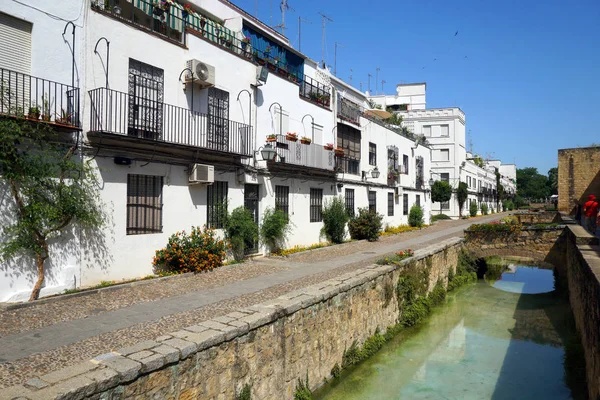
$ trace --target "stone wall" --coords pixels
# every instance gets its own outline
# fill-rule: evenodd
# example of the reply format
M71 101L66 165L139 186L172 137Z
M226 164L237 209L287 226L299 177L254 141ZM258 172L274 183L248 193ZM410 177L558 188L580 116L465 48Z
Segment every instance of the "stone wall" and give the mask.
M582 204L586 201L589 194L594 194L600 198L600 147L590 147L588 148L582 148L562 149L558 151L558 210L564 212L574 214L576 203Z
M585 354L589 399L600 399L600 248L598 238L590 236L581 226L571 225L565 230L566 242L567 274L570 302Z
M556 223L561 222L560 215L556 212L546 212L542 211L538 212L523 212L519 211L514 214L520 224L539 224Z
M132 347L105 354L87 362L31 380L23 386L10 388L1 394L0 398L45 399L234 399L245 384L252 385L252 399L291 399L298 380L308 378L312 389L321 385L324 379L330 377L332 367L337 363L341 364L344 351L356 340L361 343L378 328L383 332L398 321L399 311L394 290L398 279L403 270L410 267L429 271L429 292L440 278L446 285L449 269L455 269L463 239L455 238L416 252L414 257L405 260L400 265L370 266L319 284L295 291L279 298L234 312Z

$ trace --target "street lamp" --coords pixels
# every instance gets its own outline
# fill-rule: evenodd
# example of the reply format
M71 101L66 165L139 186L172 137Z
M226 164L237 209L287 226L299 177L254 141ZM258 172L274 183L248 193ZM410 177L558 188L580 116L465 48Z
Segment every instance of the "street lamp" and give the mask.
M263 160L266 161L273 161L276 155L276 151L275 150L269 142L265 146L260 149L259 149Z
M367 175L370 173L372 178L376 179L379 178L380 174L380 172L376 166L375 168L369 171L362 171L362 176L365 181L368 177Z

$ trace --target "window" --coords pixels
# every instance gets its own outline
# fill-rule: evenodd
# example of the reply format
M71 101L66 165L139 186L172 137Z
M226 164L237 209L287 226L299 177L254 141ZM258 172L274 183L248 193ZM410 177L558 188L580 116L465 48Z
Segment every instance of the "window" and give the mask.
M224 181L215 181L213 184L207 187L207 223L210 228L215 228L219 229L223 228L227 209L228 183Z
M337 124L337 145L345 149L345 154L344 158L337 158L338 166L346 173L357 175L359 174L359 166L361 146L360 144L361 140L361 135L360 130L351 127L345 124Z
M431 136L431 125L426 125L428 126L423 126L423 130L422 128L423 134L424 136L429 137Z
M448 182L449 182L449 173L442 173L440 174L441 178L441 181Z
M397 147L393 146L388 146L387 152L388 166L388 171L398 171L398 153L399 151Z
M322 211L323 191L322 189L318 189L310 188L310 222L322 222Z
M163 176L156 176L127 174L127 216L126 231L127 235L158 233L162 232L162 198Z
M421 205L420 199L420 195L416 195L416 199L415 204L420 207Z
M355 203L354 196L355 194L354 189L345 189L345 202L346 210L349 216L354 216Z
M389 192L388 195L388 216L393 216L394 214L394 194L393 192Z
M435 150L434 153L434 160L432 161L449 161L449 158L450 154L449 149L441 149L439 150Z
M369 165L375 166L377 165L376 150L376 144L370 142L369 145Z
M409 172L409 156L407 155L403 155L403 171L401 171L405 174L408 174Z
M163 131L164 76L164 71L151 65L133 59L129 59L128 94L128 135L135 136L146 139L159 140Z
M374 191L369 191L368 193L369 211L375 213L376 211L376 192Z
M408 194L403 194L403 215L408 215L409 211L408 208L409 199L408 198Z
M441 136L444 137L448 137L449 135L449 125L441 125Z
M208 88L208 110L207 143L207 147L214 150L225 151L229 151L229 131L230 127L229 120L229 92L213 87Z
M275 209L280 210L289 218L289 186L275 186Z

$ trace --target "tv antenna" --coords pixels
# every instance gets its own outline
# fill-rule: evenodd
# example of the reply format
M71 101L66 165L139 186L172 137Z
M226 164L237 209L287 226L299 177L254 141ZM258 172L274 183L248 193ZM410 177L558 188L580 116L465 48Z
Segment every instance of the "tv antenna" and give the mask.
M363 89L363 83L365 82L360 82L360 90L362 93Z
M306 23L312 24L312 22L301 17L298 17L298 50L301 51L301 22L308 22Z
M380 69L380 67L376 67L376 80L375 78L376 83L376 87L375 94L378 95L378 76Z
M281 24L275 26L275 28L280 28L281 30L281 34L285 36L285 26L286 28L285 21L285 14L286 10L296 11L291 7L288 4L288 0L282 0L280 7L282 18Z
M322 58L321 63L324 68L325 64L325 33L326 23L327 21L332 22L333 22L333 20L327 16L320 12L317 13L322 16Z
M349 79L349 83L352 84L353 73L353 69L351 67L350 72Z
M335 42L334 49L334 75L337 76L337 46L344 47L341 43Z
M383 95L384 93L384 88L383 88L385 83L387 82L384 80L382 80L381 83L381 90Z
M372 75L369 72L368 77L368 90L370 96L371 94L371 89L370 84Z

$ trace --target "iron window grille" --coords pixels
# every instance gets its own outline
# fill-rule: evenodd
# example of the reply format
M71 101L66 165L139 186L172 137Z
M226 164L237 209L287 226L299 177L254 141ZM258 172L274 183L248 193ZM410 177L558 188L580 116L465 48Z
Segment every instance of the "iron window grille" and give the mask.
M310 188L310 222L322 222L322 212L323 190L321 189Z
M369 165L375 166L377 165L376 158L376 144L369 142Z
M224 228L224 224L227 212L228 181L215 181L213 184L207 187L207 224L209 228L213 228L220 229Z
M162 199L163 177L158 176L127 174L127 212L126 231L127 235L145 234L158 233L162 233Z
M403 215L408 215L409 212L408 207L409 202L408 195L409 194L403 194Z
M407 155L403 155L403 169L405 170L401 171L405 174L408 174L409 172L409 156Z
M289 214L289 186L275 186L275 210L281 210L288 218Z
M420 195L416 195L416 199L415 204L420 207L421 207Z
M368 196L369 208L369 212L377 213L376 212L376 192L374 191L369 191Z
M354 189L345 189L345 201L346 211L349 216L353 217L355 214L354 209L355 211L355 193Z
M393 192L389 192L388 195L388 216L394 216L394 194Z

